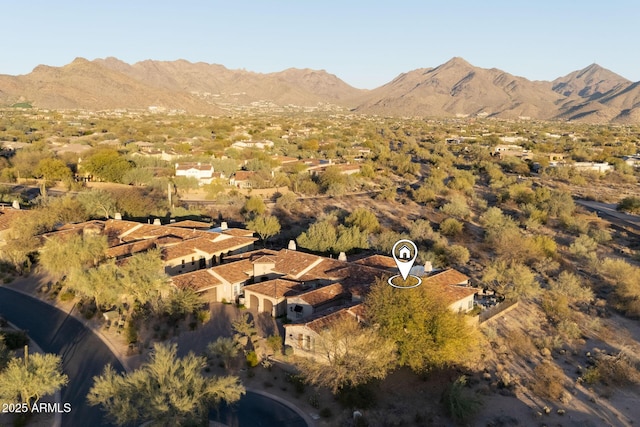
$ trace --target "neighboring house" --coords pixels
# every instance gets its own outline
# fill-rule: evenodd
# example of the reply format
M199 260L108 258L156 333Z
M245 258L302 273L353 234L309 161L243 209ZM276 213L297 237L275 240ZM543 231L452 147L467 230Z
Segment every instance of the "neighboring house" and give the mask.
M238 141L232 144L232 147L244 149L245 148L254 148L261 149L270 148L274 146L274 142L267 140L260 141Z
M256 310L261 313L268 313L275 317L284 316L287 312L287 297L299 294L303 289L303 285L298 282L281 279L265 280L264 282L248 285L244 287L244 292L245 304L247 308Z
M195 178L201 186L206 184L210 184L212 180L216 177L214 174L214 169L212 165L208 164L203 164L199 162L197 163L176 163L175 166L176 169L175 172L176 177L181 177Z
M194 291L202 297L205 301L210 302L232 301L233 297L232 293L224 293L225 289L222 282L212 273L211 269L199 270L171 277L172 284L178 289L184 290L189 289Z
M432 273L432 274L422 278L422 286L426 287L443 296L449 307L452 311L465 313L471 311L474 306L474 296L481 290L469 285L469 277L453 269L446 269L446 270Z
M229 255L233 255L251 250L256 239L255 238L231 236L225 234L215 233L206 233L210 236L201 236L163 247L163 256L165 264L165 271L170 275L180 274L195 270L213 266L220 262L222 257Z
M624 155L623 160L629 165L636 168L640 167L640 154L635 154L637 155L625 156Z
M610 171L614 169L613 165L606 162L577 162L571 165L571 166L578 170L585 171L593 171L601 173L606 173L604 172Z
M355 319L361 322L362 303L354 306L338 309L334 311L330 309L304 323L285 324L285 346L289 346L293 348L294 354L305 357L318 358L317 352L321 352L322 348L318 344L318 339L322 333L336 323L343 322L348 319Z
M321 287L296 295L286 298L287 307L286 312L287 318L291 321L299 321L309 318L314 314L335 306L341 306L348 302L351 302L351 295L347 290L345 286L340 283L336 283Z
M252 187L252 182L256 176L256 172L250 171L237 171L229 180L230 185L243 189L247 189Z

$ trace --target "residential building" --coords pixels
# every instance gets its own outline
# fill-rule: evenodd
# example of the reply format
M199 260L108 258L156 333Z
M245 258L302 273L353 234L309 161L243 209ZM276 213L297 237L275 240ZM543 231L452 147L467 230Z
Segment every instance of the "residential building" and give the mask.
M195 178L201 186L207 184L211 183L212 180L217 177L221 177L221 174L214 175L214 169L212 165L199 163L175 163L175 173L176 177L182 177Z

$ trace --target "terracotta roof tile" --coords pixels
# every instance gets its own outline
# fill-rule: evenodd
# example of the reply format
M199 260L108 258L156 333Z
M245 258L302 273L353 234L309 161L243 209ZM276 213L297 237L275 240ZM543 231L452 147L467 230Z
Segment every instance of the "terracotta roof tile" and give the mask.
M197 292L200 292L211 288L223 283L210 273L210 270L197 270L197 271L179 275L171 277L171 280L178 289L191 289Z
M212 273L219 276L224 280L231 284L244 282L251 278L253 274L253 266L250 260L242 260L215 266L210 269Z
M423 287L425 284L452 285L456 285L467 284L469 280L469 277L453 269L446 269L446 270L429 275L422 278L423 282Z
M371 256L354 261L354 263L367 266L381 269L386 270L393 270L398 269L395 260L391 257L380 255L373 255Z
M299 282L295 282L281 279L276 279L245 286L244 291L248 291L260 294L269 297L278 299L283 297L297 295L302 291L302 286Z
M340 283L335 283L330 285L324 286L301 294L296 297L314 307L330 301L336 299L348 296L349 294L344 286Z
M114 257L114 258L131 255L135 253L146 251L150 249L155 247L155 242L152 238L148 240L145 240L122 244L123 245L112 246L107 249L106 254L107 257Z
M234 177L235 182L239 181L246 181L254 177L257 174L253 171L236 171Z
M207 230L212 228L212 224L205 222L201 221L187 220L179 221L169 224L169 226L173 227L186 228L201 230Z

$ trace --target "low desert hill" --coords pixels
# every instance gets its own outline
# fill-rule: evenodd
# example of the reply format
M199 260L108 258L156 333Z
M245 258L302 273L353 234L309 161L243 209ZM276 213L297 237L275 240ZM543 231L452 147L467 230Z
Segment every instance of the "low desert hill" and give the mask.
M281 107L285 106L312 107L331 105L362 113L395 116L483 116L509 118L526 117L537 119L556 119L595 122L640 122L640 83L634 83L596 64L591 65L550 82L529 80L500 70L479 68L458 57L434 68L423 68L404 73L385 85L369 91L354 88L325 70L291 69L273 73L259 73L243 70L232 70L218 64L192 63L184 60L168 61L145 60L131 65L111 57L90 61L80 58L62 67L37 66L30 74L16 76L0 75L0 106L9 106L18 103L29 103L37 108L102 110L119 108L146 109L152 106L195 113L219 114L231 108L261 106Z

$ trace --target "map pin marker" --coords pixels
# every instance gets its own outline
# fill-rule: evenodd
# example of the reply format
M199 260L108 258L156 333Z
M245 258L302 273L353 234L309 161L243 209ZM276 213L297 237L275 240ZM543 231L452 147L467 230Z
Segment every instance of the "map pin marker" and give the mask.
M416 245L411 241L403 238L395 243L392 249L392 255L403 279L406 281L411 269L413 266L417 257L418 250Z

